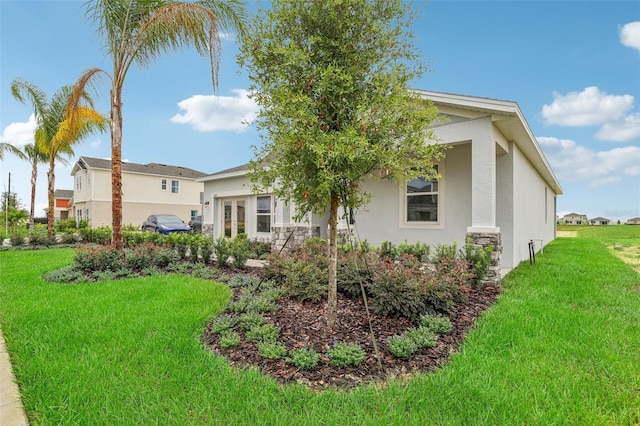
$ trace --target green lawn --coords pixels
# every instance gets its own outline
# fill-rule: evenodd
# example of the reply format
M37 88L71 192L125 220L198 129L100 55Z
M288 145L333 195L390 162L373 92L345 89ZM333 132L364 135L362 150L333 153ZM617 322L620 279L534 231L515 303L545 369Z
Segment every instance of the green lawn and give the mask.
M0 320L31 424L132 425L162 424L175 425L241 425L390 424L399 425L540 424L639 424L640 416L640 275L614 256L598 239L590 238L561 238L547 246L535 265L524 264L507 276L499 302L489 310L448 365L433 374L418 375L410 380L395 380L384 386L364 386L354 390L313 392L300 385L283 386L253 370L235 370L200 345L199 336L207 320L222 310L230 293L223 285L178 275L91 284L55 285L41 281L42 273L70 263L74 252L62 249L0 252Z

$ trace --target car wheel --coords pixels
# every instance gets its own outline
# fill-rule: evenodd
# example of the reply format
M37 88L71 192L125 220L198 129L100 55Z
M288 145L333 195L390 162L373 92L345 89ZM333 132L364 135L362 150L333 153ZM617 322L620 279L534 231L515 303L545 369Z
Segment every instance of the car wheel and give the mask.
M156 232L156 229L146 226L148 227L145 227L144 231L147 232Z

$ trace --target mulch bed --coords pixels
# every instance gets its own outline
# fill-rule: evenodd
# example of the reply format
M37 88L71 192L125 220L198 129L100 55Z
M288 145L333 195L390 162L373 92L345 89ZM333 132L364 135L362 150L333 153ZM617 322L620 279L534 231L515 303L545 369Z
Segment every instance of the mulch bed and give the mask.
M451 354L457 351L467 334L481 314L496 302L501 287L489 285L479 290L467 289L468 303L458 303L448 314L454 328L450 334L438 335L437 345L433 348L421 349L407 359L396 358L387 348L386 338L404 333L408 329L416 326L405 318L390 318L371 315L371 327L375 336L380 357L378 362L372 342L368 317L362 300L349 298L338 294L337 325L331 333L326 327L325 301L318 303L303 303L287 297L280 299L278 311L263 314L266 319L280 329L278 340L286 345L288 351L305 347L314 349L323 356L314 370L299 370L294 366L286 363L285 359L273 360L261 357L254 342L246 342L241 331L242 340L239 346L226 349L219 347L219 336L211 331L213 321L208 324L201 340L216 353L223 355L231 365L242 368L253 366L281 383L302 383L312 389L319 390L329 388L349 388L364 383L380 383L391 377L408 376L415 373L432 371L447 362ZM333 367L325 354L335 342L358 343L367 353L365 360L357 367Z

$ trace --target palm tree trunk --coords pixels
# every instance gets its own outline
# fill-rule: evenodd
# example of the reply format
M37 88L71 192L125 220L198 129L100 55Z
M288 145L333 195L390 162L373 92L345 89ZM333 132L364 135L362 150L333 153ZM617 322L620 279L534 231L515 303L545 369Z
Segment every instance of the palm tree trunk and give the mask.
M330 200L329 219L329 259L328 274L329 272L328 283L327 318L327 323L329 330L333 330L335 326L337 318L337 216L339 201L338 193L332 192Z
M113 242L117 249L124 249L122 230L122 166L121 162L122 132L122 121L121 88L117 86L112 89L111 122L111 137L112 159L112 220Z
M31 188L30 210L29 223L29 230L33 231L34 227L35 205L36 188L38 171L37 169L38 163L38 158L35 146L34 148L34 157L32 160Z
M49 164L48 179L48 210L47 214L48 218L48 237L50 240L54 238L55 234L54 221L55 220L54 215L54 202L55 180L55 162L54 157L55 156L51 155Z

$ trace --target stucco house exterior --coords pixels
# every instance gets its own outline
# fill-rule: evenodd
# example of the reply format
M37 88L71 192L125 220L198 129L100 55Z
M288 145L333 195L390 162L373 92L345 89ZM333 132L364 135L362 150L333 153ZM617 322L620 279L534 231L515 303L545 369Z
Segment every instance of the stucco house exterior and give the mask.
M184 167L154 163L144 164L122 162L122 179L123 225L132 225L139 227L149 215L157 213L175 214L186 222L201 212L201 194L203 190L203 183L195 180L206 175L205 173ZM76 162L71 173L74 178L73 198L71 203L73 215L77 220L88 220L91 227L112 226L111 203L111 160L81 156Z
M74 217L72 213L72 208L73 190L58 189L54 191L54 218L56 221L61 220L65 220Z
M640 225L640 217L636 217L636 218L627 219L626 224L631 225Z
M418 91L423 98L430 99L446 119L435 125L434 130L440 141L452 147L446 151L446 158L437 166L442 179L431 182L419 178L400 187L388 181L367 181L362 184L373 195L370 204L354 213L354 226L358 236L375 247L386 241L415 243L419 241L430 245L457 243L462 246L468 236L476 244L496 246L494 270L513 268L529 257L528 244L531 240L538 241L537 251L556 237L556 197L563 192L516 102L436 92ZM279 201L270 194L251 194L245 165L221 171L196 180L204 183L204 231L217 236L232 236L242 231L250 237L271 241L277 247L295 230L294 239L299 240L311 236L327 237L328 215L308 215L302 223L292 223L296 207Z
M568 213L570 214L565 215L562 220L564 224L580 225L587 224L588 224L587 214L572 213Z
M601 217L597 217L589 220L589 223L592 225L609 225L611 222L611 220L606 218Z

